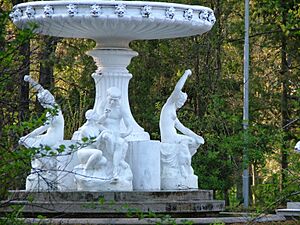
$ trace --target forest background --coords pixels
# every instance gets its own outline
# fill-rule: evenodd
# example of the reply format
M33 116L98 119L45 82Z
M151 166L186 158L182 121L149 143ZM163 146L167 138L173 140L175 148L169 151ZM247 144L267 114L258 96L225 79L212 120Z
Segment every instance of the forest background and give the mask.
M244 31L244 2L239 0L173 0L168 2L202 5L213 9L217 20L212 30L205 35L168 40L134 41L129 46L134 50L139 52L139 56L134 58L128 69L133 75L129 88L131 110L138 123L150 134L152 139L159 139L159 115L162 107L179 77L189 67L193 73L185 86L185 90L188 94L188 101L178 113L178 117L185 125L204 137L206 143L201 147L193 158L193 167L199 179L199 189L213 189L216 198L225 199L228 207L238 209L242 203L242 182L244 134L243 127L243 59ZM300 4L295 0L251 0L250 5L250 109L249 128L247 134L247 145L249 157L251 204L255 210L271 210L288 201L300 201L300 155L294 152L295 144L300 138ZM65 139L69 139L72 135L84 122L84 113L93 107L95 93L94 82L91 75L96 68L92 58L84 54L96 44L92 40L71 39L34 35L30 29L22 31L16 28L8 17L13 5L23 2L22 0L1 0L0 5L0 181L0 196L5 197L8 189L24 189L25 180L30 171L30 152L18 145L18 139L42 123L42 110L35 98L35 94L23 80L24 75L29 74L53 93L62 109L65 120Z

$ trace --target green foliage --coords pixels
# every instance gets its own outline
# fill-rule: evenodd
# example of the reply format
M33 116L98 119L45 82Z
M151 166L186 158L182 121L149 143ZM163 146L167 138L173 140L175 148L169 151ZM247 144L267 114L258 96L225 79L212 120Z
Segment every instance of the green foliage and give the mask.
M22 208L24 207L16 206L12 207L11 205L12 211L12 213L8 213L4 216L6 217L0 217L0 225L7 225L11 224L18 225L23 225L27 224L23 221L24 220L19 218L22 217Z

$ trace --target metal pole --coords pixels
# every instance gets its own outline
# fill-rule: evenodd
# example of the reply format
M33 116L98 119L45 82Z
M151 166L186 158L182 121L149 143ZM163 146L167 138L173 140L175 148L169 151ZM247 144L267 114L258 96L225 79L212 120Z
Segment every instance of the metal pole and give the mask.
M245 0L245 31L244 52L244 97L243 118L244 140L243 161L243 190L244 208L248 208L249 204L249 167L248 158L247 135L249 123L249 0Z

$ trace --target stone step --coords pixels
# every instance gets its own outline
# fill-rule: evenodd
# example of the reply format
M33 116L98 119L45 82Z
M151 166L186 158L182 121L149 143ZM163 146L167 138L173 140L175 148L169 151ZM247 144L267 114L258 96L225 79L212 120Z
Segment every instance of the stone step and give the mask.
M14 206L18 205L23 207L22 211L25 216L30 216L44 215L48 217L52 217L64 215L64 217L96 217L101 218L126 217L128 213L136 217L141 213L148 213L168 214L177 217L196 216L199 214L215 214L225 209L225 201L221 200L213 200L213 195L211 190L186 190L184 191L155 191L111 192L37 192L11 191L9 199L6 202L7 207L0 208L0 214L7 212L11 212L10 206Z
M179 201L157 202L86 202L76 202L72 201L64 202L59 202L55 201L51 202L43 202L35 201L31 202L25 201L10 201L9 204L13 206L19 205L24 207L22 211L23 213L46 214L80 214L82 217L83 213L86 217L94 217L97 213L97 217L107 216L107 214L113 215L114 214L123 216L122 214L132 214L134 215L142 212L145 213L151 212L152 213L176 214L193 213L198 213L219 212L223 210L225 206L224 201L219 200L202 200L200 201ZM5 211L11 211L8 206ZM4 212L4 209L0 210Z
M276 212L277 215L285 216L290 217L300 217L300 202L287 202L287 208L285 209L277 209Z
M250 224L254 223L265 222L284 221L287 220L282 216L274 215L264 215L256 218L243 216L244 217L222 217L200 218L169 218L165 217L159 218L51 218L47 219L27 218L23 220L26 224L44 224L59 225L63 224L74 225L85 225L90 224L90 225L94 224L101 225L137 225L160 224L195 224L193 225L200 224L213 224L222 223L226 224L237 223Z
M287 209L299 209L300 211L300 202L287 202Z
M119 202L145 202L149 201L154 202L177 201L202 200L213 200L213 192L210 190L200 190L196 190L168 191L142 191L120 192L83 192L79 191L65 192L58 192L54 191L50 192L38 192L16 191L10 191L9 200L18 200L41 201L79 201L83 201L88 202L92 201Z
M300 217L300 209L277 209L276 212L277 215L289 217Z

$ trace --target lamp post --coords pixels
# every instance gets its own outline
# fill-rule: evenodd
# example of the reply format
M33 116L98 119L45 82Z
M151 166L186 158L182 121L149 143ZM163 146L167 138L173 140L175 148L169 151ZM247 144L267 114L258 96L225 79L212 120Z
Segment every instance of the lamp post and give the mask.
M249 175L248 150L247 141L249 121L249 0L245 0L245 29L244 50L244 86L243 90L244 96L243 117L244 140L243 159L243 190L244 208L248 208L249 204Z

